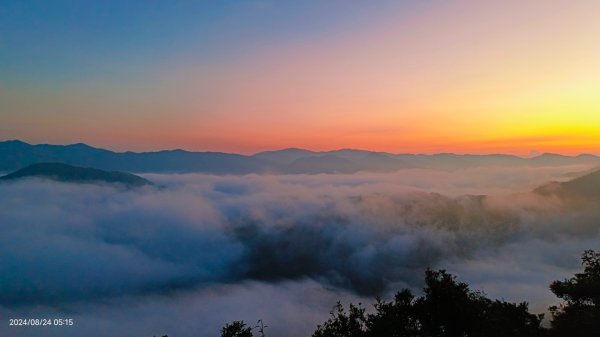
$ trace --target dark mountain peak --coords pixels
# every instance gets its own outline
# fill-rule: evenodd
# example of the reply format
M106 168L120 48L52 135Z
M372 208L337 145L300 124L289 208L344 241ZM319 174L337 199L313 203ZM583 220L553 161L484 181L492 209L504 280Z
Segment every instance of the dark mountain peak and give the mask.
M292 147L288 148L285 148L278 151L287 152L300 152L304 153L315 152L310 150L300 148Z
M64 149L68 149L80 151L106 152L110 152L110 151L100 148L94 147L84 143L73 143L75 144L71 144L65 145L63 147ZM43 146L52 147L57 147L57 145L47 144L43 144Z
M22 144L29 145L29 144L20 140L16 139L11 139L13 140L7 140L2 142L2 143L15 144Z
M153 185L150 181L136 175L124 172L114 171L106 171L93 168L86 168L60 163L37 163L25 167L2 177L0 179L6 181L35 177L71 183L98 183L121 184L130 187L148 185Z
M375 158L388 156L392 156L394 155L384 152L370 151L366 150L352 149L341 149L337 150L326 152L326 153L335 155L342 158L357 160L361 160L368 157Z
M600 170L598 170L593 172L566 182L562 183L562 187L568 191L588 196L600 197Z
M158 153L166 153L179 154L183 154L192 153L186 150L180 149L169 149L167 150L162 150L155 152ZM126 152L129 153L136 153L134 152Z
M533 157L533 159L538 158L564 158L568 157L568 156L552 153L544 153L535 157Z
M81 143L76 143L67 145L67 146L72 147L78 147L87 148L91 148L93 147L88 145L84 143L79 142Z
M596 165L600 163L600 158L590 155L569 156L551 153L544 153L544 154L531 158L528 161L537 165L551 165L580 164L592 164Z
M269 162L277 166L282 165L287 165L298 159L318 154L319 153L308 150L297 148L288 148L284 149L271 151L266 151L255 154L250 158L252 158Z
M309 150L298 148L286 148L282 149L269 151L265 151L254 154L254 156L259 156L277 154L286 154L290 155L297 154L314 154L318 153L310 150Z
M29 146L31 145L27 143L20 140L15 139L13 140L0 141L0 145L9 146Z
M330 153L373 153L376 151L372 151L357 149L347 148L344 148L336 150L330 151L328 152Z
M562 197L568 197L591 198L595 199L600 197L600 170L596 170L596 171L565 182L551 182L535 189L534 192L543 195L554 195Z

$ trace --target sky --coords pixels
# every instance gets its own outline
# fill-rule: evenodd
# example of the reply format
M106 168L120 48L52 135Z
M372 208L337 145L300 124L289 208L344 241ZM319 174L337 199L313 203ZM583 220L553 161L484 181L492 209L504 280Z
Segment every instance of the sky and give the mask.
M508 153L524 155L546 152L571 154L600 152L600 2L587 0L477 1L345 1L341 0L275 1L12 1L0 0L0 140L19 139L33 143L85 143L110 149L144 151L177 148L190 150L247 153L290 147L324 150L352 148L400 153Z

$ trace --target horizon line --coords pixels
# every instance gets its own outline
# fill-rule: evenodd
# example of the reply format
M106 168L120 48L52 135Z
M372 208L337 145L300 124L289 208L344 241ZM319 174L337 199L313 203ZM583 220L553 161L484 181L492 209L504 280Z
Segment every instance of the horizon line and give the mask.
M236 152L232 152L205 150L201 151L188 150L183 148L177 148L159 149L144 151L140 151L126 150L122 151L88 144L83 142L67 143L60 144L58 143L34 143L15 138L11 139L0 140L0 143L15 142L26 144L30 146L41 146L45 145L52 146L70 146L83 145L91 148L109 151L115 153L151 153L177 151L181 151L191 153L217 153L237 155L248 157L256 156L263 153L276 152L291 150L307 151L317 154L324 154L342 151L351 151L377 153L392 155L421 155L425 156L446 155L469 156L489 156L500 155L516 157L523 159L528 159L550 155L553 155L574 158L584 156L589 156L600 157L599 155L587 152L582 152L575 154L567 154L552 152L540 152L530 156L516 155L518 154L497 152L483 153L453 152L449 151L425 153L401 152L396 153L383 151L354 148L339 148L327 150L315 150L293 146L260 151L247 154Z

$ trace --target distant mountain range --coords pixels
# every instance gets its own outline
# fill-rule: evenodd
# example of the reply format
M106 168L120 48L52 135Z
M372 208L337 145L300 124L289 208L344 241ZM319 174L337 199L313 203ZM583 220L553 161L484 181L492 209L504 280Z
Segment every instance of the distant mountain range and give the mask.
M129 187L134 187L148 185L152 185L151 182L141 177L129 173L114 171L106 171L93 168L87 168L74 166L61 163L36 163L25 167L7 175L0 177L0 181L9 181L35 177L71 183L93 183L120 184Z
M62 163L82 167L91 167L111 171L123 171L141 173L175 173L198 172L216 174L277 173L288 174L351 173L361 171L388 172L411 168L422 168L446 170L491 166L555 166L571 164L587 164L600 166L600 157L587 154L575 156L566 156L554 154L545 154L531 158L522 158L517 156L500 154L488 155L461 155L448 153L427 155L419 154L396 154L346 149L323 152L318 152L300 149L287 149L263 152L253 155L245 155L215 152L192 152L181 150L172 150L153 152L115 152L86 145L81 143L69 145L29 144L18 140L0 141L0 172L10 172L32 164L46 162Z

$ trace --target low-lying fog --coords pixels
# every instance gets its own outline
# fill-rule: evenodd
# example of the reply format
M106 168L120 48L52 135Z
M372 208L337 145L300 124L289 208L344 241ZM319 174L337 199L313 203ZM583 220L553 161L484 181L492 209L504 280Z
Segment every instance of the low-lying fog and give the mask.
M490 298L529 302L532 312L541 313L558 301L547 288L551 281L568 277L581 268L579 258L584 249L600 249L600 209L596 203L572 204L551 196L540 196L530 191L550 180L569 180L575 172L585 172L589 165L533 168L488 168L453 171L407 170L387 174L363 173L348 175L278 175L216 176L196 174L178 175L143 175L162 187L128 189L105 186L68 184L34 179L0 184L0 316L6 321L10 318L75 318L74 327L9 327L7 321L0 328L1 336L127 336L218 336L220 327L233 320L266 321L269 336L309 336L318 324L324 321L336 300L372 303L375 296L388 297L403 286L419 292L425 268L444 268L475 289L483 290Z

